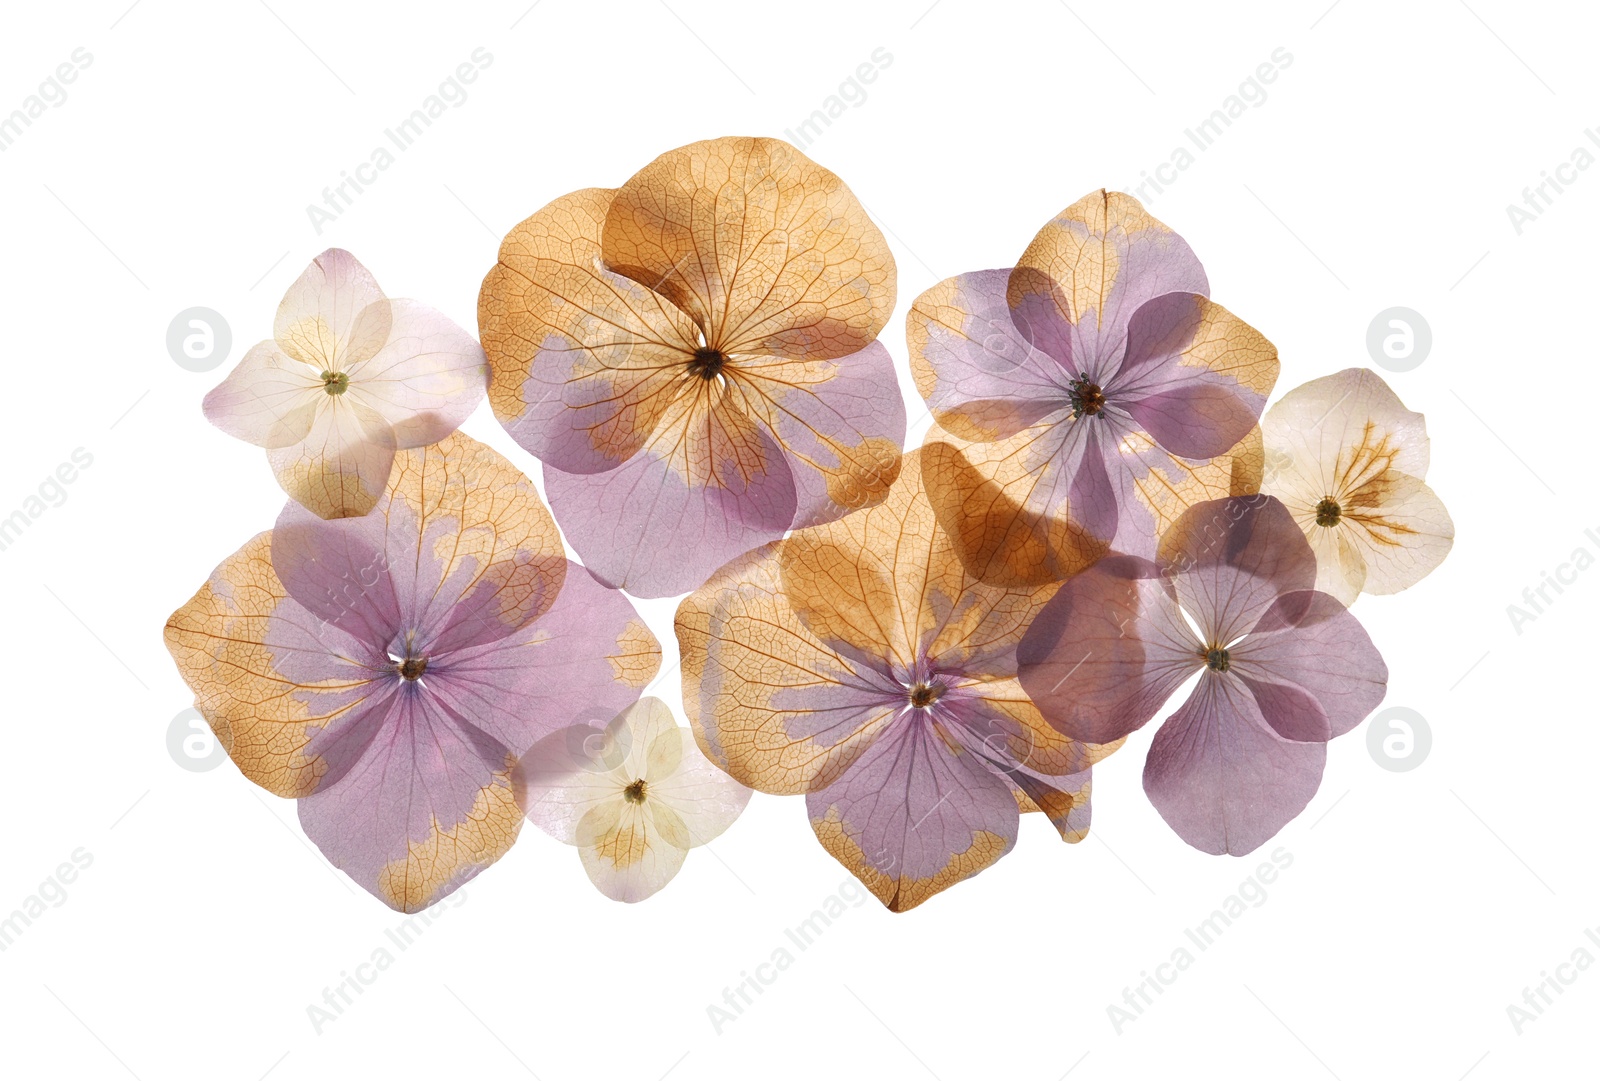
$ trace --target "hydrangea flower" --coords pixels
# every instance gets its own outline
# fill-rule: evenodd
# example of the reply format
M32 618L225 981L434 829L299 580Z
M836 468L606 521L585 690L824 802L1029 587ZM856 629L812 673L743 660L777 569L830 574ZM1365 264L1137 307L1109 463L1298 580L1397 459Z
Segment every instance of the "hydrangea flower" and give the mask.
M823 846L893 911L904 911L996 862L1016 841L1019 811L1044 810L1066 841L1081 840L1089 826L1089 766L1112 749L1064 738L1046 721L1017 680L1015 647L1056 586L995 588L967 574L923 494L919 455L909 454L884 503L832 523L806 529L733 560L679 605L676 628L682 654L686 713L707 756L743 784L773 794L805 793L813 828Z
M528 819L557 839L577 847L584 867L595 887L612 900L635 903L657 893L678 873L690 848L706 844L727 829L745 808L751 792L705 758L688 729L679 727L666 703L647 696L625 710L603 728L581 723L540 740L523 758L516 778Z
M1351 605L1360 593L1392 594L1414 585L1441 563L1453 545L1454 525L1445 507L1424 480L1430 459L1424 415L1407 410L1389 386L1372 371L1354 368L1311 381L1289 392L1268 411L1262 423L1268 465L1261 489L1280 499L1303 529L1318 560L1317 588Z
M204 400L205 416L224 432L264 448L279 484L289 496L320 517L330 519L366 515L384 492L396 451L435 443L454 431L483 398L488 373L484 353L473 337L436 310L411 300L386 298L370 272L347 251L331 248L317 257L285 294L276 314L273 339L258 343Z
M277 795L296 799L304 831L333 863L385 903L408 913L437 902L499 858L512 845L523 819L511 782L516 761L538 738L572 723L596 704L615 711L633 702L659 664L659 646L626 599L566 560L555 525L530 481L497 453L457 432L434 446L400 452L379 503L367 517L326 521L291 502L274 525L228 558L166 625L166 642L201 712L246 777Z
M1207 853L1243 855L1262 845L1307 805L1320 784L1328 740L1351 730L1379 704L1385 693L1387 668L1361 625L1336 598L1315 590L1317 560L1288 510L1273 497L1257 495L1201 503L1187 511L1161 541L1158 561L1113 555L1065 583L1029 629L1018 651L1022 686L1067 737L1094 743L1119 739L1145 724L1186 680L1199 671L1198 685L1155 734L1143 773L1146 794L1168 824L1189 844Z
M558 199L512 229L482 287L478 323L492 366L491 405L511 436L545 463L545 490L568 541L601 580L642 597L675 595L695 587L727 560L799 526L823 522L882 499L897 470L906 422L890 356L876 339L895 303L895 263L880 232L841 180L780 140L724 137L664 153L618 189L585 189Z
M1111 550L1152 557L1157 536L1195 502L1257 491L1261 474L1260 438L1256 423L1279 371L1276 350L1260 333L1207 297L1208 281L1190 247L1128 195L1101 190L1076 202L1042 229L1013 268L964 274L942 282L918 297L907 321L914 378L939 424L926 441L927 487L937 513L973 574L997 584L1030 584L1067 578Z

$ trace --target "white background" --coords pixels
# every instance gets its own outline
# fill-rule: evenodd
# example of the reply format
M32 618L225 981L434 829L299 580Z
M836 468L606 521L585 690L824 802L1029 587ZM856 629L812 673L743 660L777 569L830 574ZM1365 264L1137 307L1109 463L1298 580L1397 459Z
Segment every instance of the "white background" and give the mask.
M1594 18L1577 5L1445 0L1122 5L1100 0L711 3L352 3L101 1L7 6L0 42L0 113L11 110L80 45L94 56L69 93L0 155L7 445L0 466L0 516L11 513L79 446L94 462L0 559L7 710L0 787L10 823L0 861L0 916L82 847L94 862L0 957L0 1059L8 1076L203 1078L484 1075L545 1078L939 1077L1519 1078L1591 1076L1599 965L1517 1034L1506 1010L1600 927L1592 778L1600 737L1591 697L1599 569L1586 572L1519 634L1505 610L1600 529L1595 493L1594 249L1600 169L1585 173L1518 235L1505 210L1581 144L1595 113ZM843 177L890 236L899 265L899 308L883 339L904 367L903 314L920 291L959 271L1009 265L1050 216L1095 187L1131 188L1280 46L1293 64L1150 208L1200 254L1217 297L1280 347L1283 390L1368 359L1365 328L1379 310L1405 304L1430 321L1435 344L1420 368L1386 378L1430 423L1434 485L1458 524L1454 553L1419 587L1355 607L1389 663L1389 699L1428 718L1434 750L1414 773L1380 770L1360 730L1332 745L1321 794L1277 839L1294 857L1267 895L1119 1034L1106 1012L1249 875L1259 860L1205 857L1181 844L1144 800L1139 777L1154 723L1096 772L1094 833L1069 847L1036 815L1002 863L906 915L853 907L719 1035L706 1013L847 878L810 834L802 801L757 795L741 820L658 896L636 907L607 902L587 882L574 851L533 830L320 1033L306 1012L402 920L344 879L302 838L292 805L254 788L231 766L186 773L168 756L166 728L191 700L162 644L161 625L224 556L273 520L282 499L260 452L206 425L198 402L223 374L182 371L166 353L167 323L191 305L215 308L233 327L232 363L268 331L281 291L323 247L353 249L391 295L420 298L474 328L477 290L503 232L558 194L619 183L663 150L719 134L783 135L882 46L893 62L807 152ZM319 237L304 211L480 45L495 59L454 107ZM538 475L484 407L464 427ZM641 605L674 664L670 600ZM679 707L675 666L656 692Z

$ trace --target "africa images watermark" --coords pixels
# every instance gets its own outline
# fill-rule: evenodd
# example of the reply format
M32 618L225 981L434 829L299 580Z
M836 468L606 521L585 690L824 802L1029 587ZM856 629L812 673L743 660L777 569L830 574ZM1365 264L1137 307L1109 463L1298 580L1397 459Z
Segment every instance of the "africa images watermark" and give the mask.
M1267 886L1275 882L1279 874L1293 864L1294 856L1280 845L1270 855L1270 862L1262 862L1251 875L1205 919L1192 928L1184 928L1185 938L1201 953L1213 946L1227 930L1251 908L1260 908L1269 897ZM1186 945L1180 945L1172 951L1168 960L1155 966L1155 972L1141 971L1141 981L1123 990L1122 1002L1108 1004L1106 1011L1115 1033L1120 1036L1128 1025L1139 1019L1165 989L1175 983L1180 975L1194 964L1197 954Z
M341 173L341 181L322 189L323 205L308 204L305 211L316 234L321 235L325 226L335 221L354 204L355 198L398 161L397 155L410 149L427 129L450 108L458 108L468 100L467 85L476 81L480 73L494 62L494 56L481 46L471 53L468 61L461 62L415 110L383 133L387 142L373 148L367 160Z
M722 1006L714 1002L707 1005L706 1012L716 1034L721 1035L727 1025L737 1020L764 990L776 982L780 974L794 964L797 955L784 944L779 944L771 953L767 960L754 966L754 974L743 969L740 981L723 989ZM870 896L865 888L853 878L844 880L806 919L783 932L787 943L792 943L799 952L805 952L825 930L852 908L860 908Z
M1555 198L1578 180L1580 172L1585 171L1597 161L1594 152L1581 144L1570 151L1569 160L1559 163L1550 170L1541 170L1541 181L1536 185L1524 188L1522 192L1522 205L1508 204L1505 210L1515 235L1521 235L1526 227L1544 214L1555 203ZM1587 127L1582 134L1595 146L1600 148L1600 131Z
M1522 590L1521 605L1513 603L1507 606L1507 615L1515 632L1520 636L1526 624L1536 621L1568 587L1575 585L1579 575L1595 564L1597 556L1587 546L1580 544L1572 552L1568 560L1556 565L1554 573L1541 570L1539 583ZM1584 530L1585 539L1600 551L1600 536L1594 528Z
M321 1005L314 1002L306 1006L306 1012L316 1034L321 1035L326 1026L338 1020L366 989L376 983L380 975L394 964L397 954L408 950L432 924L445 914L447 907L442 901L418 912L384 932L386 942L373 949L366 960L355 965L353 974L350 970L341 971L339 981L323 990ZM466 901L466 891L462 888L452 895L448 908L459 908ZM396 947L392 953L387 944Z
M81 446L71 452L68 460L61 463L41 480L35 492L24 498L19 508L0 519L0 551L9 550L27 529L49 509L62 506L68 499L67 487L78 479L81 472L93 465L93 455Z
M0 953L10 948L25 931L52 908L60 908L68 899L67 887L76 881L80 873L93 865L94 856L85 848L79 847L70 854L69 861L64 861L28 896L8 915L0 920Z
M81 46L73 50L67 61L61 62L38 86L35 92L24 98L20 106L7 115L0 116L0 151L8 150L34 122L42 117L49 108L58 108L68 100L67 85L76 81L80 73L94 62L94 56Z
M859 107L866 102L868 95L866 85L876 81L880 72L892 64L894 57L884 46L878 46L870 55L869 60L861 62L846 79L838 85L836 92L827 96L819 107L792 129L786 129L783 134L792 144L803 150L816 141L825 130L846 113L848 108Z
M1527 1025L1541 1018L1549 1007L1590 968L1594 966L1596 958L1589 945L1600 951L1600 927L1582 929L1588 945L1580 944L1572 950L1567 961L1557 964L1553 973L1548 970L1541 970L1541 980L1531 987L1524 988L1520 1003L1514 1002L1506 1007L1507 1016L1517 1036L1523 1035Z
M1218 107L1192 127L1183 130L1188 144L1181 143L1173 148L1167 161L1141 173L1141 183L1124 189L1149 205L1198 160L1197 155L1211 148L1232 125L1252 108L1258 108L1268 100L1267 85L1276 81L1280 73L1292 64L1294 56L1281 46L1273 50L1267 61L1261 62L1233 93L1226 96Z

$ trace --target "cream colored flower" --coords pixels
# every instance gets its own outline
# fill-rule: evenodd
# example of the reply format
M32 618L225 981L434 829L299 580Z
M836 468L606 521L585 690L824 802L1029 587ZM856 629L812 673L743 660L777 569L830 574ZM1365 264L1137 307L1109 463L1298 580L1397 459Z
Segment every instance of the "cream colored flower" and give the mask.
M597 888L613 900L636 903L665 887L681 868L689 848L705 844L722 833L741 813L752 793L705 758L688 728L679 728L667 704L647 696L616 717L605 729L579 724L538 742L523 758L516 777L519 794L529 820L558 839L578 847L585 870Z
M1360 593L1393 594L1417 583L1443 561L1453 544L1454 526L1445 506L1424 482L1429 460L1429 443L1423 415L1408 410L1383 380L1369 370L1353 368L1303 384L1269 408L1262 422L1267 462L1261 490L1283 501L1305 533L1318 559L1317 588L1350 605Z

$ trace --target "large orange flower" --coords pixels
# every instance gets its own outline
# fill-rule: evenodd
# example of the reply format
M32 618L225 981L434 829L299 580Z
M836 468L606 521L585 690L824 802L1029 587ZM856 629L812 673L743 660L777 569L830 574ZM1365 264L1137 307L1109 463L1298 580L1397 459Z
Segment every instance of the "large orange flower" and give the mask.
M780 140L729 137L692 144L664 154L617 189L587 189L559 198L511 230L481 290L478 320L493 372L490 402L516 441L544 461L547 495L568 540L598 577L641 596L666 596L690 590L731 557L801 526L828 521L881 500L898 471L906 418L889 355L876 339L895 303L895 266L886 242L842 180Z

